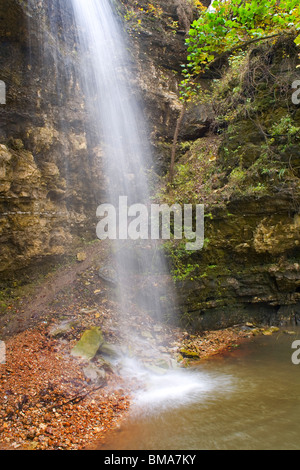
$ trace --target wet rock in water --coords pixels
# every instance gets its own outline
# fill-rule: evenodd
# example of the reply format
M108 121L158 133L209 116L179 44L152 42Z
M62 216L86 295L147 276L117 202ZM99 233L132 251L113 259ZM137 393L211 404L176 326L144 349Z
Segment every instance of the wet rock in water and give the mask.
M156 374L160 375L164 375L167 371L171 370L176 369L179 367L178 363L172 358L166 355L164 356L154 360L147 360L145 358L142 362L145 368L150 371Z
M98 386L105 385L106 383L106 374L104 370L99 368L94 365L90 364L82 370L86 378L92 382L94 384Z
M260 328L256 328L252 330L252 335L254 336L258 336L262 334L262 329Z
M95 359L94 358L95 364L96 364L98 369L101 369L107 372L112 373L116 373L116 371L115 366L110 363L109 360L105 359L102 357L98 355L97 355Z
M94 327L84 332L81 338L72 350L71 353L73 356L81 358L88 361L92 360L95 356L100 347L104 342L103 334L100 327Z
M270 336L279 331L279 328L275 327L271 326L273 327L271 327L267 329L263 330L262 334L265 336Z
M185 349L184 348L180 350L181 357L182 356L186 358L193 359L199 359L200 357L198 353L194 351Z
M144 364L144 367L151 372L152 372L158 375L165 375L167 371L167 369L160 367L154 364Z
M51 327L49 331L49 335L52 337L59 337L63 336L69 332L75 327L78 325L78 320L74 319L70 319L72 320L67 320L63 321L60 323Z
M177 362L172 356L167 353L165 354L163 354L159 357L153 360L152 363L156 366L165 369L170 370L175 369L178 367L178 363Z
M173 368L173 365L169 359L169 358L164 359L163 357L155 362L155 366L159 367L160 368L168 370Z
M252 330L252 335L255 336L263 335L266 336L270 336L274 334L275 333L280 331L281 330L277 327L271 326L273 327L267 328L256 328Z
M179 364L178 361L172 358L170 360L170 368L174 369L178 369L179 368Z
M120 353L119 349L116 345L107 343L108 342L104 342L100 347L98 352L101 354L104 354L102 355L107 356L112 359L115 358L119 357Z

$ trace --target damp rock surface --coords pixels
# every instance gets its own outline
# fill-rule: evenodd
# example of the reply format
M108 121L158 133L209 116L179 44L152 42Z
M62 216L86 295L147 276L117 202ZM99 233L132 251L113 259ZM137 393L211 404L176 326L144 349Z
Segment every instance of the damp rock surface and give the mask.
M89 361L93 359L97 353L100 347L104 343L103 334L100 327L94 327L85 331L81 338L78 342L74 347L71 352L72 355Z

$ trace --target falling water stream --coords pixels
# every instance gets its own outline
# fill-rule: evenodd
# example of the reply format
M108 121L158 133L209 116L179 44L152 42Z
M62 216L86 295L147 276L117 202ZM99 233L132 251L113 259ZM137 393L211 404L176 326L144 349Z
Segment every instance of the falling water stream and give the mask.
M78 46L81 62L81 69L80 73L95 144L103 148L103 166L108 181L107 202L118 208L120 198L126 197L128 205L137 204L150 205L150 196L147 172L152 163L151 153L147 138L147 131L137 91L133 86L134 80L130 65L132 61L126 46L126 41L120 23L110 0L72 0L75 22L78 35ZM164 315L172 313L174 293L170 285L170 278L162 252L156 240L113 240L113 256L112 262L118 289L118 299L120 307L119 332L126 339L130 346L127 350L123 348L120 357L123 376L157 389L157 376L148 369L144 369L145 362L162 358L154 343L138 335L132 318L133 307L139 310L139 322L141 326L146 318L154 318L158 324L164 319ZM168 375L159 380L161 390L177 390L174 395L179 395L182 388L182 381L178 376L179 372L170 371ZM186 377L185 390L204 386L194 378ZM174 366L170 358L163 358L168 361Z
M150 200L147 173L152 163L145 122L136 89L132 85L134 78L130 66L132 59L127 50L126 41L116 15L109 0L72 0L77 31L81 63L81 77L92 126L94 130L94 140L103 150L103 165L108 183L106 202L112 204L118 213L120 197L127 202L128 207L135 204L149 205ZM129 326L126 315L130 309L130 299L134 298L145 311L155 316L158 320L162 320L163 312L167 304L170 311L172 294L165 302L166 286L161 287L161 283L154 280L157 275L168 277L164 260L158 244L147 240L126 240L128 224L119 218L118 227L122 233L113 244L114 254L113 262L119 290L119 299L123 314L124 321L121 328Z
M81 78L96 143L104 149L104 169L108 178L108 202L117 206L120 198L126 196L128 200L128 205L138 203L149 204L149 192L147 176L147 170L151 165L151 154L147 140L146 127L136 90L131 86L134 81L130 65L132 59L129 55L126 46L126 41L110 0L72 0L81 61ZM162 321L166 312L172 312L174 293L168 284L169 277L162 253L157 242L136 240L132 241L121 240L114 243L114 258L121 314L119 324L120 333L127 333L127 340L130 344L130 354L124 353L124 348L120 359L123 376L144 386L145 395L137 395L137 400L151 401L159 406L173 403L188 395L191 401L197 398L197 393L211 389L214 385L211 380L198 374L191 374L177 368L171 358L162 355L151 341L137 335L131 317L133 299L138 306L140 313L139 323L143 324L144 316L154 317L157 323ZM163 375L157 366L153 373L153 367L144 367L156 359L170 362L170 370Z

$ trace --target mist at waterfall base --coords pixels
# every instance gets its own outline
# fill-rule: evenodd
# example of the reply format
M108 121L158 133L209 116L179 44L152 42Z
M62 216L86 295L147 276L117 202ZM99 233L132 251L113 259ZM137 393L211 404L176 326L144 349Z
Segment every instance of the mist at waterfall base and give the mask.
M197 399L188 400L183 398L185 393L182 382L182 397L170 404L167 397L160 407L152 407L148 400L147 391L141 393L141 398L137 397L137 412L131 414L120 430L110 435L104 445L98 444L102 450L178 450L182 451L223 450L300 450L300 399L299 392L300 382L299 365L293 363L292 356L295 351L292 345L296 338L300 339L300 327L287 327L294 335L285 334L285 329L272 336L258 336L222 357L203 362L199 368L199 382L202 378L203 388L188 391L187 396L195 395Z
M133 90L130 84L134 82L129 65L132 60L127 51L127 44L119 22L109 0L72 0L81 62L81 76L95 144L104 148L104 168L108 181L107 202L117 206L120 197L127 196L129 204L149 204L150 198L147 176L147 171L152 165L151 153L147 139L147 130L137 97L137 90ZM115 243L114 258L121 311L119 327L121 333L127 332L133 351L130 358L125 354L121 359L123 377L136 381L137 387L133 409L152 413L157 407L178 405L184 401L190 402L217 386L220 379L206 374L188 372L180 369L166 370L162 373L156 373L145 367L138 355L147 352L155 356L158 352L153 345L135 335L130 315L134 299L146 316L151 315L158 322L162 322L166 309L169 315L175 294L170 288L170 278L162 252L156 242L121 241ZM142 288L137 296L139 283L142 278Z

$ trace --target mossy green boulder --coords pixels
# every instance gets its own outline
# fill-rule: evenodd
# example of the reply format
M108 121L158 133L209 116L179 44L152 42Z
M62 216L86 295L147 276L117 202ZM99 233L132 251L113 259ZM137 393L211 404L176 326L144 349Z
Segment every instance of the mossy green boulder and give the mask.
M72 350L71 352L72 356L79 357L85 360L89 361L93 359L101 346L104 342L103 334L100 327L94 327L89 330L86 330L83 334L81 338Z

